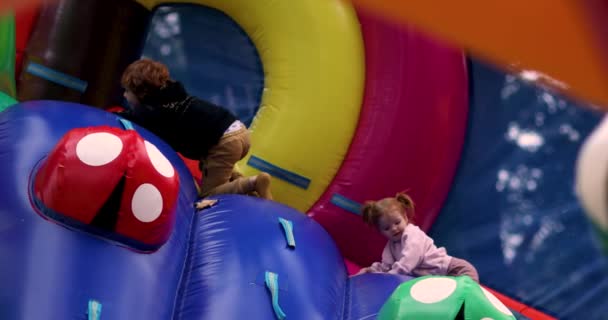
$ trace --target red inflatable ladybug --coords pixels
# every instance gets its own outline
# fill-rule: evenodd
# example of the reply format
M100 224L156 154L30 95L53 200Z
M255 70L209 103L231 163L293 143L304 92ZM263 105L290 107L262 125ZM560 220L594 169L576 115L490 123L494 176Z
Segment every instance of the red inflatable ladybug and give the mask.
M155 145L145 140L134 130L124 130L105 126L75 129L68 132L53 149L36 174L34 185L34 195L41 210L52 219L99 234L139 250L148 251L157 249L169 238L174 222L174 211L179 190L179 178L173 166Z

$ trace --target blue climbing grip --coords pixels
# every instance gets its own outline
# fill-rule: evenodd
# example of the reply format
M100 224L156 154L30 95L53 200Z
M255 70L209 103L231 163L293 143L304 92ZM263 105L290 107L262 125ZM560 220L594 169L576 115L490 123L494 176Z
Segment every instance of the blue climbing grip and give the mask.
M289 247L294 248L295 248L296 244L295 245L295 240L293 232L293 223L289 220L284 219L279 217L279 221L284 230L286 239Z
M265 283L271 294L272 302L272 306L275 314L278 319L282 320L286 318L286 315L281 308L278 301L279 295L278 274L269 271L265 271Z
M97 320L101 319L102 304L99 302L95 300L89 300L88 305L88 320Z
M131 122L131 121L119 117L119 121L120 121L122 125L125 130L134 130L134 128Z

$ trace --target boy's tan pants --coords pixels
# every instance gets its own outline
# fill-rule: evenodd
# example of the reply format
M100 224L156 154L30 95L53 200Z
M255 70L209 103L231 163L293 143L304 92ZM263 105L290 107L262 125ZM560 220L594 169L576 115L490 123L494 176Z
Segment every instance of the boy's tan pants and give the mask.
M244 158L250 149L250 134L247 128L243 127L235 131L225 134L215 146L210 149L206 158L200 160L199 166L201 170L203 178L201 188L201 196L205 197L210 195L231 193L232 194L246 194L252 191L252 186L248 177L240 177L230 181L236 162Z

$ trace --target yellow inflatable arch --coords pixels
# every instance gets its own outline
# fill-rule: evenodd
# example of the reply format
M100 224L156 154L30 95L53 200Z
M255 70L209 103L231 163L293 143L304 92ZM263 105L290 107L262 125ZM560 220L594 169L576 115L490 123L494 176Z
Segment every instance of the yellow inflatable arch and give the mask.
M265 85L260 108L252 124L252 147L250 153L238 166L245 175L255 174L259 170L270 171L275 178L273 192L276 200L304 211L311 207L327 187L343 161L355 130L362 99L364 80L363 44L357 17L350 3L342 1L312 0L305 1L229 0L170 1L164 0L138 0L150 10L161 4L174 3L193 3L217 9L225 13L241 26L254 43L262 61L265 77Z

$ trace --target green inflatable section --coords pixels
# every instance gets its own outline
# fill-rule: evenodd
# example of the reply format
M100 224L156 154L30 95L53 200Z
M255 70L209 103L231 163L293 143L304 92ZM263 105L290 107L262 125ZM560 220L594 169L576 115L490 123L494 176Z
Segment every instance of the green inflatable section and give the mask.
M8 95L0 91L0 112L4 111L4 110L13 105L19 102L17 101Z
M599 243L605 254L608 254L608 230L604 230L597 224L593 221L590 222L597 236Z
M0 15L0 91L5 93L12 97L16 97L16 90L14 78L15 72L15 21L14 14L10 13L5 13Z
M378 316L378 320L393 320L416 319L433 320L466 319L491 319L495 320L510 319L516 319L508 308L493 295L467 276L459 277L425 276L408 281L400 285L393 293L381 309Z

